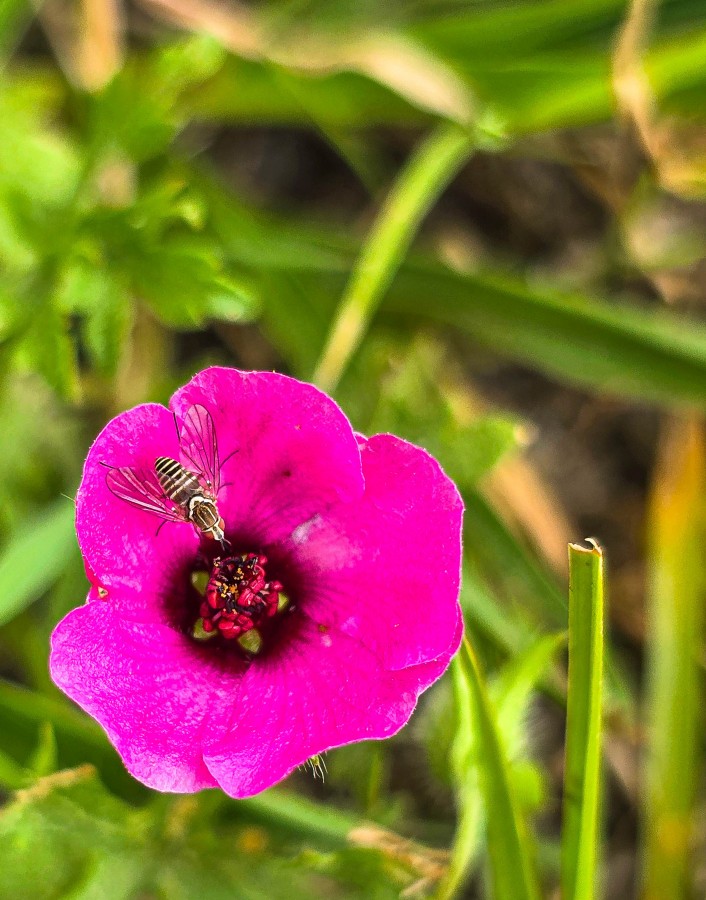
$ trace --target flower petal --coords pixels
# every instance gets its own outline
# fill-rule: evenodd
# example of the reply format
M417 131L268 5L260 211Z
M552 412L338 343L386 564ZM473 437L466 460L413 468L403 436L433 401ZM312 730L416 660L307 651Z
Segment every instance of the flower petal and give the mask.
M341 504L294 530L287 547L305 577L306 586L299 601L304 612L317 622L336 629L371 648L387 670L401 669L437 658L452 644L458 626L461 547L462 501L455 486L432 457L421 449L391 435L378 435L360 443L366 494L355 504Z
M375 655L359 643L336 631L324 629L305 617L300 617L295 630L273 654L255 660L242 679L240 691L226 728L210 729L205 736L204 759L213 777L228 794L235 797L250 796L274 784L315 754L359 740L386 738L397 732L408 720L414 709L419 694L447 669L450 656L399 672L385 672Z
M242 372L232 369L214 367L200 373L174 395L170 404L180 418L193 403L205 406L214 420L221 461L238 450L223 467L222 479L228 486L222 487L219 497L219 508L236 543L240 534L263 547L276 543L303 522L335 503L352 501L363 493L363 484L358 446L349 422L336 404L315 387L285 376L268 372Z
M156 404L145 404L123 413L108 423L98 436L89 451L76 501L76 525L79 543L89 573L95 573L96 582L105 588L130 588L125 597L138 598L141 593L157 593L158 588L169 581L174 568L195 555L200 539L191 523L168 522L160 529L161 519L152 513L139 509L111 493L106 482L107 466L151 468L157 456L178 454L178 442L173 416L166 408Z
M108 602L94 601L69 613L56 628L52 636L50 670L54 682L104 728L130 773L148 786L161 791L190 792L217 785L204 764L201 749L204 720L217 710L214 721L224 718L238 689L243 664L229 654L230 666L221 668L183 635L160 624L145 625L127 619Z

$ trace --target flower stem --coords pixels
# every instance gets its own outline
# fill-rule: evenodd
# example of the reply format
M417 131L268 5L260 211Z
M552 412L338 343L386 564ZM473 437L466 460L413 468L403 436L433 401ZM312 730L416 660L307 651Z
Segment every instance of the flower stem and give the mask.
M313 376L313 381L329 393L335 389L379 302L403 259L422 220L434 202L471 153L473 146L473 133L447 123L439 126L417 149L404 168L385 201L362 249L340 303L328 337Z

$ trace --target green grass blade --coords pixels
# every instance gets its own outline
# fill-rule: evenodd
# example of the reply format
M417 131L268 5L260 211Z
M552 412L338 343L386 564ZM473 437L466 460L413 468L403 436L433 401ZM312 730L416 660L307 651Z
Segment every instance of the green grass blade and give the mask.
M35 521L29 522L22 532L12 539L0 554L0 626L13 618L50 587L66 565L67 555L75 544L74 529L74 505L63 498Z
M405 167L384 204L358 259L335 318L325 347L313 377L314 382L330 392L334 389L379 302L405 255L421 221L433 203L471 153L473 142L471 133L453 125L442 125L422 144Z
M290 791L275 788L264 792L257 796L241 800L234 804L230 801L225 801L238 815L244 810L246 819L272 825L281 831L291 831L299 835L304 835L319 842L341 846L345 845L352 830L361 824L360 819L327 805L309 800Z
M644 900L670 900L692 895L688 883L690 875L689 847L694 826L694 800L699 767L699 745L702 740L702 674L697 663L702 650L703 608L703 506L706 487L706 450L702 428L694 422L670 422L663 443L652 502L648 632L650 639L647 691L645 709L650 723L650 741L645 772L644 848Z
M520 281L501 275L460 274L441 266L415 259L404 266L384 304L386 310L436 321L455 328L506 357L519 360L551 376L570 383L612 394L661 403L706 407L706 328L687 317L664 311L649 311L631 306L529 288Z
M450 670L453 681L457 723L450 754L450 767L453 777L456 795L457 821L448 866L435 894L435 900L450 900L457 895L471 872L482 847L484 812L479 782L479 771L475 752L475 731L474 724L475 706L470 683L458 659L453 662Z
M596 866L598 857L601 744L602 681L603 671L603 555L599 546L593 542L591 547L573 544L569 546L570 579L569 590L569 663L562 842L562 884L564 900L591 900L596 894Z
M415 253L403 262L381 305L381 313L408 327L415 322L431 322L449 326L507 358L519 360L563 382L613 395L668 405L706 407L706 328L694 318L670 309L647 309L595 297L568 295L552 286L543 291L499 270L463 274ZM347 270L357 249L354 241L339 232L326 232L271 216L267 218L222 196L205 178L200 183L216 213L218 233L233 263L258 270L265 279L262 290L268 327L305 375L308 370L312 344L320 340L329 311L327 298ZM287 283L270 281L275 276L290 279L297 275L297 289L288 305L279 298L288 293ZM306 303L306 316L291 313ZM366 317L375 313L374 304L366 308Z
M480 785L487 817L488 847L494 900L539 900L540 895L532 860L532 845L515 796L507 759L499 733L495 713L474 650L465 637L457 661L472 707L472 721L477 730L476 739L480 772Z

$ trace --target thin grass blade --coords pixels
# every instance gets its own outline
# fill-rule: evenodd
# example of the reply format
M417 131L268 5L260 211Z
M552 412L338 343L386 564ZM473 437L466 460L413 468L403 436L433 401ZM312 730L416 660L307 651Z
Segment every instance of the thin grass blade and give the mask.
M562 883L564 900L591 900L596 894L598 852L601 761L601 722L604 660L603 646L604 592L604 570L602 549L592 540L589 546L569 544L570 581L569 586L569 660L562 842Z
M487 816L488 846L492 894L495 900L539 900L540 894L532 859L533 849L531 837L524 822L514 790L507 758L498 729L496 713L493 707L474 650L465 637L456 664L459 668L472 707L471 718L476 729L476 742L480 775L480 787Z
M391 191L364 245L342 299L327 341L313 378L324 390L332 391L337 384L383 294L388 287L405 255L419 226L429 209L472 151L473 141L471 133L454 125L443 125L433 132L414 154Z
M651 640L648 661L648 684L645 709L650 725L650 741L645 774L644 843L644 900L671 900L689 895L689 848L693 832L695 792L699 768L699 744L702 739L702 676L698 663L702 645L703 613L703 512L706 489L706 448L702 426L693 419L669 422L663 440L652 500L651 545L651 573L649 585L649 633Z

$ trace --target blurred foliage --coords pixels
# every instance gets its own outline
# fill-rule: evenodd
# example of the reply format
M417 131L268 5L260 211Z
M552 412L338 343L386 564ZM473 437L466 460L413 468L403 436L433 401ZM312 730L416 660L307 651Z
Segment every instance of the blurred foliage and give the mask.
M563 631L567 628L565 549L576 528L610 522L555 501L547 469L567 470L561 453L542 468L537 450L564 412L560 402L521 401L531 390L584 404L572 425L601 413L699 417L706 405L706 326L703 313L706 233L706 28L702 0L475 0L403 0L351 3L333 0L214 5L210 0L3 1L0 5L0 787L0 897L334 897L493 896L501 900L553 895L560 882L560 802L566 672ZM213 791L190 797L155 796L129 778L101 730L54 689L46 670L49 634L57 620L85 597L86 581L72 534L73 497L89 442L109 416L140 401L161 401L205 363L280 370L311 380L324 359L335 396L360 432L392 431L429 449L456 481L467 503L462 604L470 640L449 674L429 691L411 725L392 741L344 748L330 755L323 785L304 772L259 797L237 803ZM638 821L644 822L647 896L664 899L703 895L702 679L703 527L699 490L670 499L671 457L645 476L661 505L650 522L624 520L606 558L630 556L615 577L614 628L629 605L617 586L651 568L646 617L655 634L607 633L603 719L606 778L601 881L606 898L639 895ZM647 744L649 791L639 795L636 759ZM701 461L704 437L694 425L688 450ZM641 709L639 674L650 671L648 710ZM589 669L594 652L572 631Z

